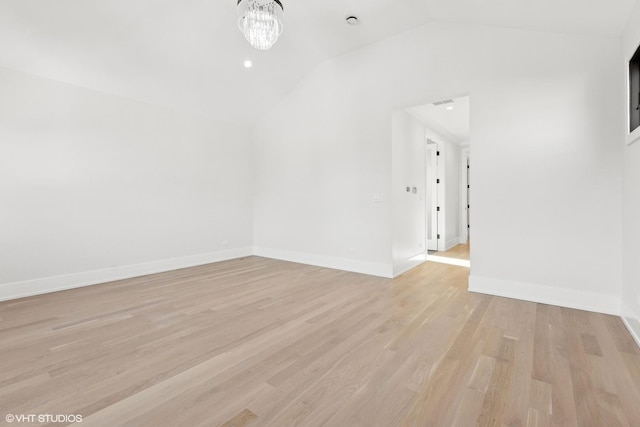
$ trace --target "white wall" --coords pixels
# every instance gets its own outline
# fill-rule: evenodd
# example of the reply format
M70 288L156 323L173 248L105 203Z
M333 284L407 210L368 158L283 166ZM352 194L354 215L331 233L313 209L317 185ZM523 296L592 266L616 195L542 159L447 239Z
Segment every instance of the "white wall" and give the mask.
M473 290L600 311L618 312L622 287L622 173L623 108L622 55L619 40L445 24L429 24L328 61L317 67L255 127L250 147L247 130L7 70L0 70L0 242L0 298L73 284L83 284L250 253L252 229L252 191L255 253L385 276L394 274L392 115L394 110L471 93L473 232L471 286ZM637 144L625 149L625 235L625 295L637 295L637 225Z
M254 238L256 254L271 257L369 273L389 277L393 275L391 259L391 115L393 110L379 100L379 91L362 91L364 87L374 87L378 81L378 73L364 73L357 54L326 62L312 71L256 128L254 149L256 160L254 202ZM374 201L374 195L382 201Z
M540 37L539 43L528 37L507 38L499 48L485 51L489 66L478 71L485 76L473 91L471 111L472 147L471 191L472 261L470 289L571 307L619 314L621 283L621 230L619 226L621 213L621 148L619 142L623 136L620 120L624 113L620 100L622 90L619 40L613 39L579 38L548 35Z
M630 329L634 333L636 340L640 346L640 210L640 140L636 140L632 145L624 146L623 187L623 282L622 293L623 315ZM623 65L626 66L628 61L640 44L640 1L636 6L622 38L624 61ZM626 128L627 122L620 124ZM622 98L626 100L626 96Z
M440 154L438 158L438 175L440 179L438 199L441 210L439 216L438 230L441 238L439 244L440 251L447 251L460 243L460 160L461 150L459 146L436 132L431 128L426 129L427 138L436 143Z
M456 144L445 140L443 144L444 158L444 177L443 186L445 193L445 228L444 237L445 251L459 244L460 236L460 157L460 147Z
M474 160L472 201L473 229L471 289L605 312L618 312L621 283L621 229L615 226L621 217L621 118L620 45L617 39L571 36L462 25L428 24L318 65L256 128L255 149L260 162L256 171L255 240L264 253L379 274L391 271L392 224L391 191L391 111L464 94L471 94L472 156ZM373 193L384 194L384 203L372 203Z
M426 208L425 167L426 155L425 151L426 139L425 126L407 112L403 111L395 111L392 116L392 205L393 227L392 259L394 266L394 275L399 274L416 265L420 260L411 261L415 256L422 255L421 260L425 259ZM417 192L413 193L414 186ZM410 192L406 191L409 186Z
M203 263L252 253L250 134L248 130L5 69L0 69L0 283L0 300L13 297Z

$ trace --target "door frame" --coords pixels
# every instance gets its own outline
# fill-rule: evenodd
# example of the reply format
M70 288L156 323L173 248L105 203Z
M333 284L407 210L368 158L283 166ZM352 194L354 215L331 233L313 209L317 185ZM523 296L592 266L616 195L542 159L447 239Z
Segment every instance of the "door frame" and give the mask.
M470 192L470 166L470 147L465 147L461 148L460 165L460 231L461 229L460 238L460 244L464 244L468 243L470 234L469 220L470 208L469 194Z
M441 144L437 141L427 136L425 144L425 210L427 223L425 229L425 246L427 251L432 250L440 251L444 250L444 238L442 230L444 229L444 205L443 201L444 195L442 174L443 176L443 153ZM428 227L430 222L432 233L432 239L429 239ZM431 153L431 162L429 162L428 153ZM440 239L436 238L440 234Z

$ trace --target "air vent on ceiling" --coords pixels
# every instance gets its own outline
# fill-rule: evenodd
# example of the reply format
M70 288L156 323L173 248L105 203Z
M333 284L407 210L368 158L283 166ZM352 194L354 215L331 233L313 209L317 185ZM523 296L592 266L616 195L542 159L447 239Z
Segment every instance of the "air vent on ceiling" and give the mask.
M434 101L433 105L436 106L448 104L454 103L455 102L451 99L441 101L435 102Z

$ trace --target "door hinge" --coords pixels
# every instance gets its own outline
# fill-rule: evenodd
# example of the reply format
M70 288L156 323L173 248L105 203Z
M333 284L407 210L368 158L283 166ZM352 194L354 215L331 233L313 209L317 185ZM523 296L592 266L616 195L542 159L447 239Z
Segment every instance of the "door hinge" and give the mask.
M468 210L470 207L470 205L467 205Z
M441 211L440 210L440 207L437 207L437 212Z
M470 185L467 185L467 189L470 189Z
M436 182L438 185L440 183L440 179L437 179Z
M437 151L436 154L438 156L440 156L440 151Z
M440 239L440 234L438 234L437 237L437 239Z

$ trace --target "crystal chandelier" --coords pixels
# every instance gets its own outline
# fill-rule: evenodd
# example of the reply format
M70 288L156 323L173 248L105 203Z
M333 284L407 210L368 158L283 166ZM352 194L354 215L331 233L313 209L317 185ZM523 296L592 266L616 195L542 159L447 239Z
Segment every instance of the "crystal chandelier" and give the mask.
M238 10L238 25L240 30L252 46L257 49L264 50L270 49L278 39L283 30L283 8L282 3L278 0L238 0L237 6Z

